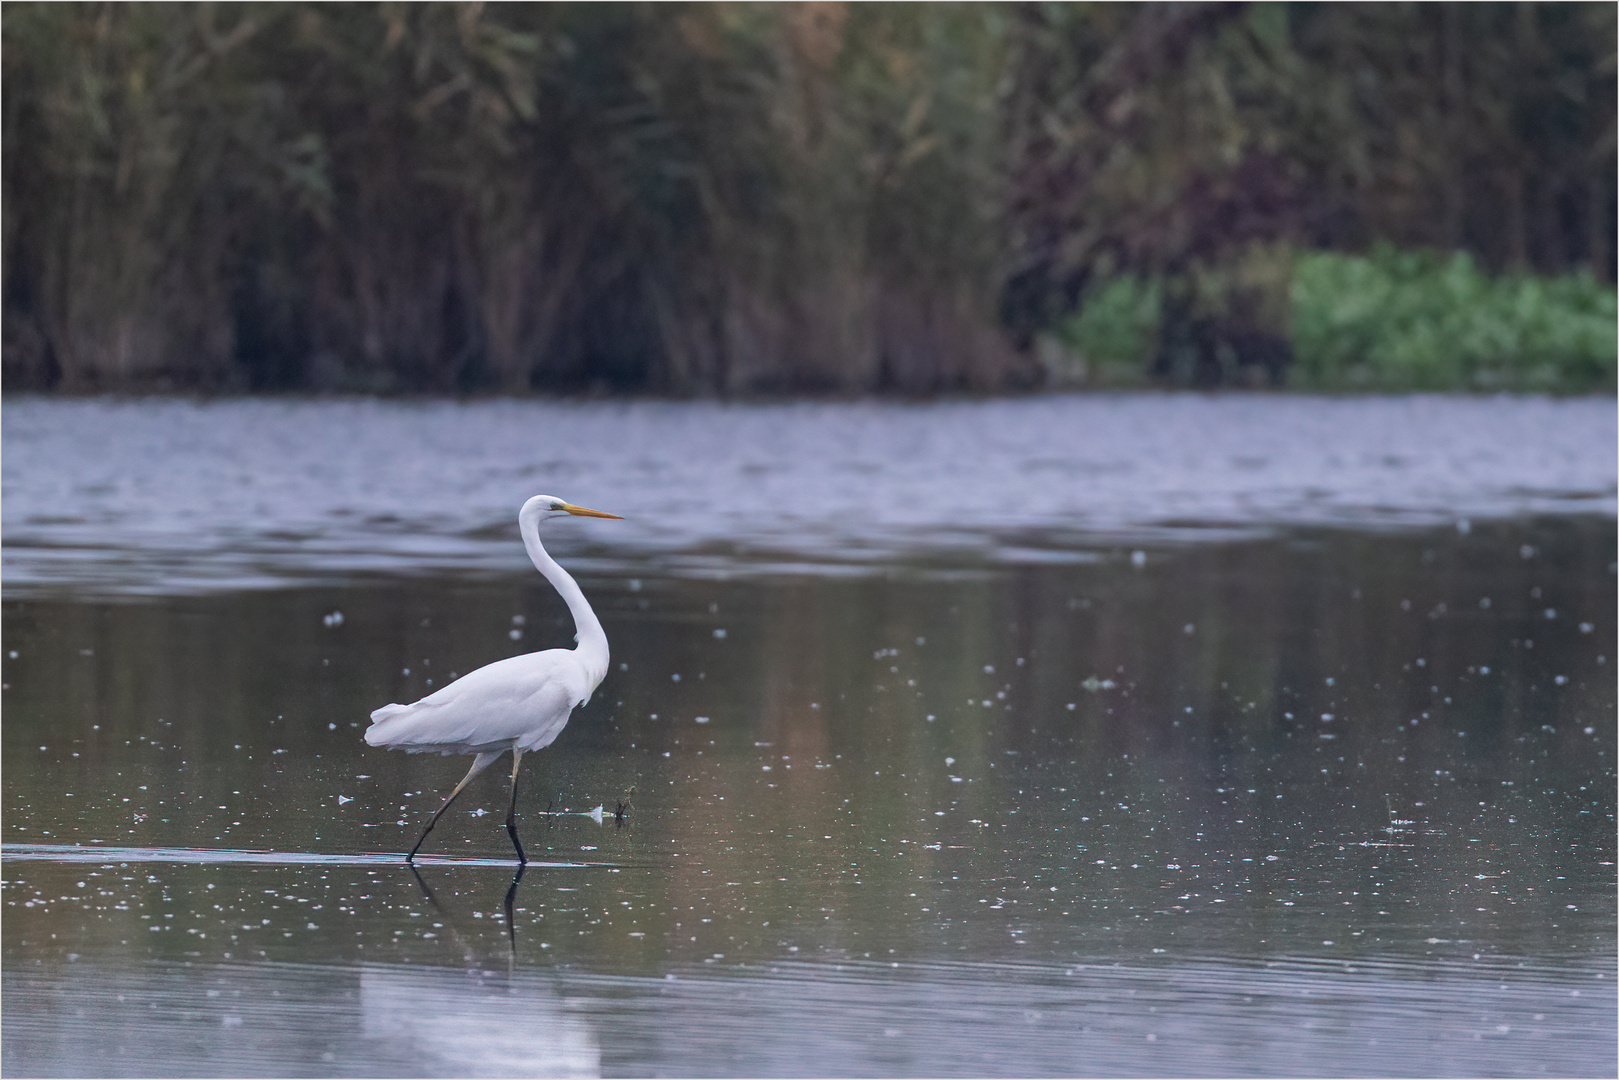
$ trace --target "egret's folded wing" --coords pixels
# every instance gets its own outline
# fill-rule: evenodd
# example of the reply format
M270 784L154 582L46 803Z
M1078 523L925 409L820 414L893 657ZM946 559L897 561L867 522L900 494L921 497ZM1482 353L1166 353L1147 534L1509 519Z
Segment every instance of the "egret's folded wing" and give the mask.
M372 726L364 733L367 743L415 752L474 753L507 748L537 749L549 744L565 724L574 705L582 698L579 674L568 650L552 650L507 659L477 670L411 705L387 705L372 713Z

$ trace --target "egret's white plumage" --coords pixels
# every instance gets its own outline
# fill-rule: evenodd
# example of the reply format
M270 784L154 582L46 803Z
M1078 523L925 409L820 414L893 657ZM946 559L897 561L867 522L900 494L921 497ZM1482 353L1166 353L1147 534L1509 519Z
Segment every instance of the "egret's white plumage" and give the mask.
M520 533L532 562L562 596L575 620L577 646L572 649L551 649L500 660L473 671L411 705L389 704L374 711L365 738L368 744L416 753L475 754L472 767L433 817L407 857L412 860L438 819L471 779L509 749L513 753L512 794L506 825L520 862L527 862L515 828L516 781L522 753L551 745L566 724L573 708L586 702L606 675L609 660L608 641L597 617L573 578L547 554L538 536L540 520L563 515L618 518L611 514L572 505L554 497L541 495L527 500L519 514Z

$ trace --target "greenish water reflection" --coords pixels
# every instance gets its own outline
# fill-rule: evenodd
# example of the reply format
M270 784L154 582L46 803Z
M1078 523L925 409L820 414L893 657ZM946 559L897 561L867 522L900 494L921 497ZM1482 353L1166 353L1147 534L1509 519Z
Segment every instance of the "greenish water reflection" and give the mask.
M551 749L526 760L520 823L536 864L511 894L500 768L481 777L435 831L419 881L401 862L348 857L404 850L466 763L372 751L358 738L368 712L500 656L567 640L567 613L542 581L421 581L117 603L35 599L4 603L5 1066L18 1072L70 1072L115 1046L146 1045L109 1072L167 1071L197 1060L162 1048L206 1035L200 1072L432 1072L455 1060L474 1072L804 1072L805 1007L824 1039L809 1071L824 1073L1347 1073L1608 1071L1614 1056L1614 522L1551 519L1413 534L1297 533L1272 541L1102 554L1092 563L834 577L585 580L614 647L613 671ZM460 1036L417 1060L385 1049L402 1010L485 1001L491 980L547 1021L525 1034ZM1009 1020L980 997L987 984L1016 1015L1018 1038L988 1033ZM88 1022L72 1020L85 980L104 990ZM117 847L102 861L69 861L57 845ZM283 851L322 859L165 852ZM247 995L232 1012L208 988ZM426 972L471 979L447 990Z

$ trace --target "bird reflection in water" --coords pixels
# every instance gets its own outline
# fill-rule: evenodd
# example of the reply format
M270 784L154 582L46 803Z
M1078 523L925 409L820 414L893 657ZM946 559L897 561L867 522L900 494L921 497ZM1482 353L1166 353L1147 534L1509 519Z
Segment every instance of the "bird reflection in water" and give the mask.
M451 938L461 947L468 961L475 960L477 952L455 926L453 918L447 911L414 862L406 863L417 884L436 913L443 918L445 927ZM514 904L518 889L527 868L526 863L520 863L504 895L502 906L508 939L508 967L515 965L516 951Z

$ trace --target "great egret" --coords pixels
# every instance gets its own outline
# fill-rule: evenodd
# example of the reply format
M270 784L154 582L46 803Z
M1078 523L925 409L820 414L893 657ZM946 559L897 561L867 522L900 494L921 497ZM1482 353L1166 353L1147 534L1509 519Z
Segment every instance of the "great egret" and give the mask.
M506 658L473 671L411 705L390 704L371 712L372 724L364 734L367 744L415 753L475 754L472 766L435 813L406 859L411 862L435 824L469 782L508 749L513 756L510 804L505 824L521 864L527 864L515 825L518 768L524 752L549 746L565 726L574 707L587 702L608 671L609 647L600 623L575 580L546 553L538 533L542 519L565 515L619 519L617 515L573 505L552 496L540 495L528 499L519 512L520 535L535 567L561 594L575 620L577 646L572 649L552 649Z

